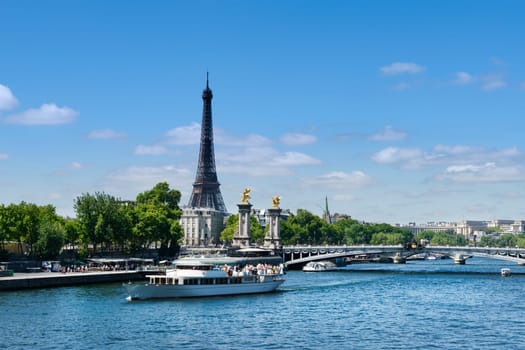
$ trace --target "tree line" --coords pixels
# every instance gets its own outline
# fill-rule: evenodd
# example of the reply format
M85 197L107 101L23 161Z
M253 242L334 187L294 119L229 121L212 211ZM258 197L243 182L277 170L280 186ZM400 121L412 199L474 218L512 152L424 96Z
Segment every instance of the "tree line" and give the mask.
M387 224L364 224L352 219L346 219L333 223L329 223L318 216L304 209L298 209L296 214L290 214L287 220L281 220L280 227L280 233L283 245L293 245L297 244L304 245L338 245L379 244L391 245L404 244L412 242L414 238L412 234L409 230L404 229ZM232 241L234 234L238 228L238 215L232 215L228 219L220 237L222 241L227 243ZM265 230L255 218L251 216L250 228L252 235L252 242L259 244L263 243L265 235Z
M35 204L22 202L20 204L0 205L0 258L7 258L5 242L17 242L19 255L24 253L23 244L28 246L28 254L31 258L47 259L56 257L64 247L71 247L82 259L90 254L95 255L110 251L116 251L128 254L134 254L153 245L160 249L159 254L174 255L178 247L178 241L184 236L179 221L181 213L179 206L181 194L178 190L170 189L166 182L160 182L150 190L138 194L134 202L123 201L116 197L103 192L85 193L74 199L75 218L64 218L56 214L55 208L51 205L39 206Z
M140 193L133 202L125 201L104 192L85 193L74 199L75 218L65 218L58 215L52 205L39 206L35 204L23 202L18 204L0 205L0 259L5 261L8 257L5 247L6 242L17 242L19 253L23 252L22 246L26 244L30 258L49 259L58 256L64 247L69 247L81 258L113 251L131 255L136 254L153 246L158 248L160 256L175 256L183 237L183 231L179 221L182 212L179 206L181 195L180 191L171 189L166 182L160 182L150 190ZM281 237L283 245L359 245L363 244L380 245L405 245L425 240L431 244L463 246L468 245L504 247L525 247L525 234L484 235L476 242L468 242L464 236L455 234L452 230L444 232L423 231L414 236L409 230L383 223L375 224L359 222L353 219L346 219L332 223L328 223L319 217L304 209L298 209L296 214L290 214L287 220L281 220ZM220 236L221 244L231 243L234 235L238 228L238 214L228 217ZM260 244L264 242L265 230L255 218L251 217L250 225L253 243Z

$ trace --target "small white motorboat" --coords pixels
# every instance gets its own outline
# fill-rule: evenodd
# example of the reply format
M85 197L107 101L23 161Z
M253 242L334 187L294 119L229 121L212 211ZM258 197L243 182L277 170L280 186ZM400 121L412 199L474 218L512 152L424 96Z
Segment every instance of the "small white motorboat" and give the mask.
M305 272L319 272L330 271L334 271L338 269L336 264L331 261L315 261L307 263L302 270Z
M506 277L507 277L511 276L511 272L510 268L502 268L500 272L501 272L501 276Z

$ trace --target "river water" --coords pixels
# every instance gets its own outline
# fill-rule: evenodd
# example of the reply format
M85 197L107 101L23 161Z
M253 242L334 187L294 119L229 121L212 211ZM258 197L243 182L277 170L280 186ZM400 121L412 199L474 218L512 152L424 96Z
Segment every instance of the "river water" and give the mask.
M173 300L127 302L124 287L118 284L109 284L0 293L0 349L256 349L511 349L525 349L525 268L509 262L472 258L464 266L455 266L451 260L409 262L403 265L383 264L352 265L342 272L308 273L290 270L278 292L262 295ZM498 275L501 267L510 267L514 274L506 279Z

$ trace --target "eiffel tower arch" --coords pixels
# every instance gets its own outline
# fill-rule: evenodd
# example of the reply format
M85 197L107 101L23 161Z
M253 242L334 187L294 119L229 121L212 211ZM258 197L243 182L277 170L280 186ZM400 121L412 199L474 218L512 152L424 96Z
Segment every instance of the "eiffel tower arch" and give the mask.
M183 212L181 218L181 222L184 232L184 246L191 247L206 246L213 246L219 243L219 236L224 226L224 217L228 215L226 207L220 191L220 185L216 172L214 150L212 114L211 102L213 97L212 91L209 87L209 81L207 75L206 86L202 94L203 106L199 158L196 175L192 191L187 207L183 208Z

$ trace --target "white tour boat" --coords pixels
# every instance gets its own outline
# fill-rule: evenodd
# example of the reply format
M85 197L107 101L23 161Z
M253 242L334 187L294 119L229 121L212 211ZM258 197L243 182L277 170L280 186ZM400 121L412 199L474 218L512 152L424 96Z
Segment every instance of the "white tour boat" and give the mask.
M159 275L147 275L149 283L131 283L125 284L128 294L127 300L146 299L199 297L262 293L272 292L284 282L283 273L283 266L276 267L260 264L253 266L248 265L241 269L237 267L231 268L227 266L218 269L214 264L198 262L186 262L179 260L175 265L175 269L167 269L165 274Z
M331 261L314 261L308 263L304 266L302 270L306 272L314 272L333 271L338 270L337 265Z

